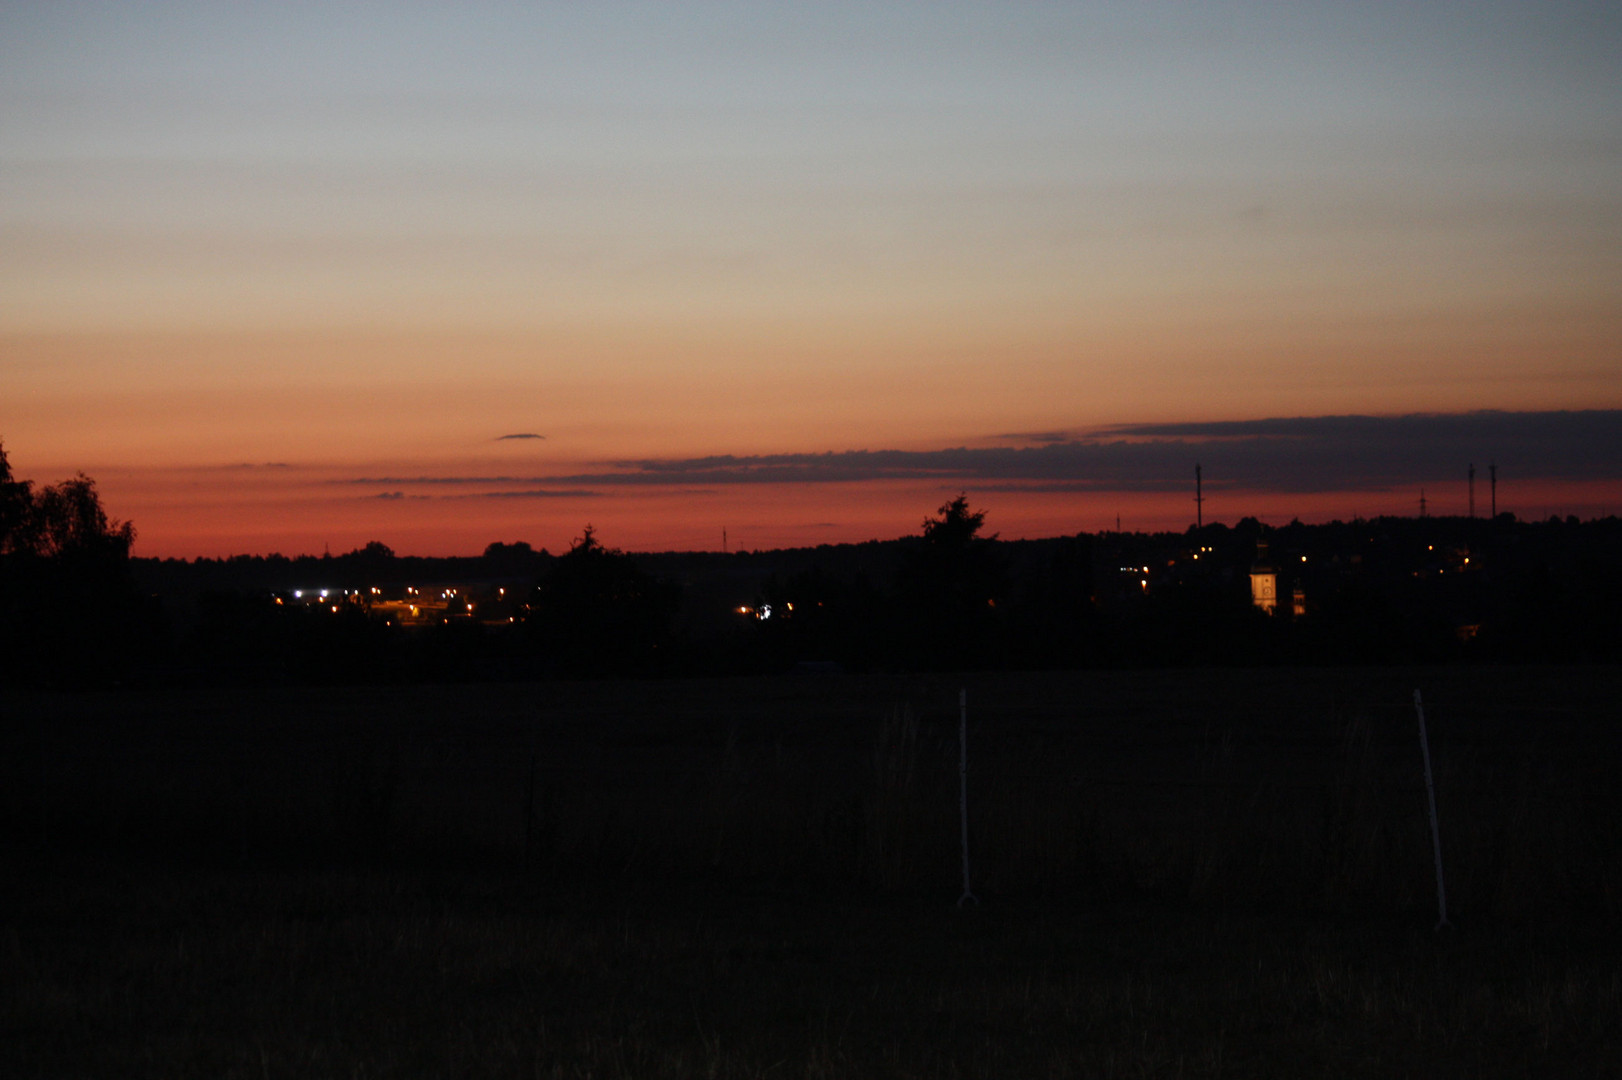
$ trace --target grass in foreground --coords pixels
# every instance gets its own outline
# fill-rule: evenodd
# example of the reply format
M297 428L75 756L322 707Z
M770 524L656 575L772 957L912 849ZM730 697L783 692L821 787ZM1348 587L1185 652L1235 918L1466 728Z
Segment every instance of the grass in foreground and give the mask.
M975 911L900 896L862 903L842 896L745 895L682 883L608 890L531 882L330 874L155 873L105 862L7 869L0 1071L9 1076L356 1076L731 1077L1611 1075L1622 1066L1622 983L1610 948L1583 949L1569 934L1436 934L1411 920L1282 919L1150 906L1069 907L995 902Z
M957 910L956 683L878 679L416 688L394 691L212 691L0 699L0 1076L354 1076L729 1077L1622 1075L1622 736L1614 716L1622 675L1609 669L1004 676L971 681L971 817L978 909ZM1455 931L1435 934L1429 847L1409 697L1416 684L1428 691Z

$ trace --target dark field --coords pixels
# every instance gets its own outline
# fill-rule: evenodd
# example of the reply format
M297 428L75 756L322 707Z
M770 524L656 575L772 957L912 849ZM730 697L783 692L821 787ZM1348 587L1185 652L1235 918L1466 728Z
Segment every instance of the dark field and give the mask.
M1622 1075L1622 670L1585 669L1281 670L404 687L0 696L0 1076L1339 1076ZM1412 693L1426 695L1452 928L1440 932ZM957 689L969 690L971 855L978 906L959 910Z

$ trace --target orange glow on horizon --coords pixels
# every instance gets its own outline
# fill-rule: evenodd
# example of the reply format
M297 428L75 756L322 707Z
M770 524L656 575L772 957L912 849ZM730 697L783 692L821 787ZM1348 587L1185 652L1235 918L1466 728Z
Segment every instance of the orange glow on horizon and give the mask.
M943 485L936 481L872 481L857 483L732 485L700 490L626 489L601 495L534 498L429 497L390 499L331 493L331 485L296 484L281 488L278 478L222 476L177 498L168 483L148 488L137 473L95 478L110 515L137 525L134 554L144 557L221 557L239 554L340 554L379 540L401 555L478 555L489 543L522 541L560 553L590 524L604 544L632 551L721 550L723 528L731 550L762 550L891 539L920 533L922 521L961 489L987 516L985 532L1010 540L1113 531L1143 532L1184 531L1194 523L1193 491L1069 493ZM1231 525L1249 515L1271 524L1418 515L1418 490L1317 493L1309 495L1207 489L1204 520ZM1527 521L1571 514L1586 518L1622 513L1622 502L1613 483L1503 483L1497 505ZM1462 516L1468 511L1465 485L1427 488L1428 512L1433 516ZM1488 515L1487 485L1478 479L1477 514Z

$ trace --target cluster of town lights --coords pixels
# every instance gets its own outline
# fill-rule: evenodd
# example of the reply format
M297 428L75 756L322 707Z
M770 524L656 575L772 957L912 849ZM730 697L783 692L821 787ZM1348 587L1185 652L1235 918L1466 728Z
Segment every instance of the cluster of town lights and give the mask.
M752 615L758 620L767 620L773 617L774 606L768 603L755 607L743 605L736 608L737 613L743 615ZM793 613L794 607L792 602L783 604L783 608L786 613Z

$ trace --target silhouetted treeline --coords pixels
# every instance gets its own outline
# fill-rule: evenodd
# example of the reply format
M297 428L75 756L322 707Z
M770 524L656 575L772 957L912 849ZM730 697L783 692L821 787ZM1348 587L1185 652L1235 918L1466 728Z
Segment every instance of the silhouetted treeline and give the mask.
M481 556L432 558L396 555L386 544L374 541L354 551L334 556L239 555L221 559L136 559L143 586L165 597L190 599L215 591L274 593L308 587L353 588L440 581L493 580L534 582L544 575L554 558L544 548L536 552L528 543L490 543Z
M1128 668L1197 665L1376 664L1622 660L1622 521L1396 518L1268 528L1253 519L1167 534L1106 533L1012 542L981 534L985 516L960 497L927 519L920 534L891 541L766 552L629 554L604 545L590 528L561 556L516 544L493 544L476 559L402 559L378 543L336 557L133 560L141 587L162 598L178 631L168 673L179 678L324 682L966 669ZM1252 600L1252 572L1272 573L1278 602L1269 615ZM404 603L429 595L433 585L441 607L404 618ZM329 590L317 603L293 590Z

